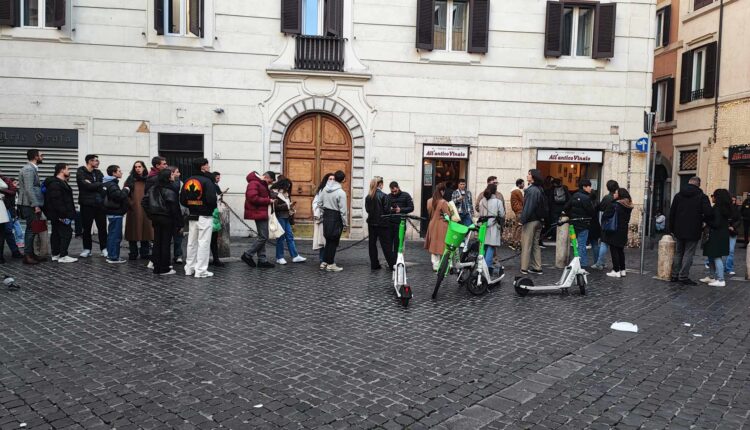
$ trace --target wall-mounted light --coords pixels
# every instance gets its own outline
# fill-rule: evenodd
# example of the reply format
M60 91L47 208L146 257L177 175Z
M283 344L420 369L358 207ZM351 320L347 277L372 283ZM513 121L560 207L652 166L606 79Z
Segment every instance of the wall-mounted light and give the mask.
M219 107L212 110L217 114L224 114L225 112L223 108Z

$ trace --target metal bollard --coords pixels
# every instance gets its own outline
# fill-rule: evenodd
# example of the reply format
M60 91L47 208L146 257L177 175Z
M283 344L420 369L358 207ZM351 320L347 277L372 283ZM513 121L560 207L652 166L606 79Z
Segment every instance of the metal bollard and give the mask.
M659 242L658 249L658 265L656 278L665 281L670 281L672 273L672 267L675 250L675 242L670 234L665 234Z
M565 221L566 223L557 227L556 242L556 247L555 268L562 269L568 265L570 257L570 240L568 232L569 226L567 223L568 217L562 217L560 221Z

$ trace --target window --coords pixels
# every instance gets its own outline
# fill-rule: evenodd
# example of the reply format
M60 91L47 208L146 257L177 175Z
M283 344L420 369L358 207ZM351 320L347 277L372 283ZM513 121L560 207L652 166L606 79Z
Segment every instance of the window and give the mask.
M455 51L467 51L468 25L468 2L465 0L435 0L435 6L434 29L434 49L438 50Z
M183 134L159 133L158 138L158 153L167 159L167 164L180 168L181 178L184 181L194 174L198 173L195 169L193 165L194 160L204 157L204 135Z
M594 21L593 17L594 13L594 9L589 7L572 6L574 7L564 7L563 16L562 55L569 56L592 56L592 51Z
M694 0L694 5L693 9L694 11L704 7L713 3L713 0Z
M693 64L691 90L691 100L702 99L705 86L705 63L706 49L698 49L693 52Z
M164 0L164 27L168 35L183 36L191 35L201 37L203 30L203 24L202 1L192 0Z
M664 22L665 15L664 14L664 10L657 11L656 20L656 24L655 47L661 47L663 42Z
M657 83L657 106L656 104L657 121L661 122L665 122L666 118L667 87L667 81L662 81Z
M319 36L323 35L324 15L324 0L303 0L303 23L302 34L306 35Z
M663 47L669 45L669 38L671 18L671 6L667 6L657 11L656 17L656 25L655 48Z
M717 43L713 42L704 46L682 53L682 62L680 84L680 103L684 104L696 100L706 98L713 98L715 94L716 74L716 60Z
M61 27L64 23L64 2L53 0L20 0L20 21L23 27L46 28L52 28ZM63 15L62 24L56 16L57 7L61 10L57 14L62 13Z

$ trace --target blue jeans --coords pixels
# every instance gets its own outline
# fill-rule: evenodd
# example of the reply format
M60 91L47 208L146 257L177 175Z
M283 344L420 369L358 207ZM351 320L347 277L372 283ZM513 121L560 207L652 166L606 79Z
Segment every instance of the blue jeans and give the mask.
M737 240L737 236L730 236L729 249L729 255L724 257L724 269L726 273L734 272L734 256ZM710 260L707 256L705 263L706 265L710 265Z
M119 215L107 215L108 222L107 251L109 260L116 261L120 259L120 245L122 238L123 216Z
M593 241L589 236L588 242L589 246L590 244L592 248L592 255L596 257L598 260L598 256L600 251L600 242L599 240L595 240Z
M607 244L600 240L599 242L598 255L597 260L595 264L598 266L604 267L605 265L605 261L607 253L608 253L609 247Z
M579 254L581 267L588 267L588 256L587 247L589 230L580 230L580 231L576 231L576 233L578 244L578 252Z
M174 234L173 239L173 255L174 259L176 259L183 256L183 251L182 247L184 236L182 232Z
M495 252L495 248L496 247L487 245L486 247L485 245L485 256L484 254L486 264L489 270L490 274L492 274L493 268L493 259Z
M471 214L465 213L464 214L460 214L461 222L461 224L463 224L467 226L471 226L473 223L472 219Z
M280 225L284 231L284 235L276 240L276 259L278 260L284 258L284 243L286 242L289 252L293 259L299 255L296 249L292 228L288 218L279 217L278 221Z
M711 274L713 278L719 281L724 281L724 267L722 258L715 258L710 261L710 268Z
M5 241L8 245L9 248L13 254L16 254L20 251L16 243L14 223L10 211L8 211L9 218L11 221L3 224L4 231L5 237Z

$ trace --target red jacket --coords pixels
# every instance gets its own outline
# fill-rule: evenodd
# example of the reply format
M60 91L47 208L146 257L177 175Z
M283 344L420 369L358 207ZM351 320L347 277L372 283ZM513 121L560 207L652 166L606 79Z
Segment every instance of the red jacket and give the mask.
M247 175L246 179L248 183L246 190L245 197L244 218L252 220L268 220L268 207L272 202L269 191L268 185L256 172L252 172Z

